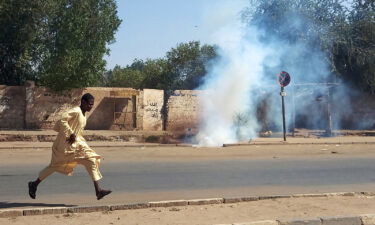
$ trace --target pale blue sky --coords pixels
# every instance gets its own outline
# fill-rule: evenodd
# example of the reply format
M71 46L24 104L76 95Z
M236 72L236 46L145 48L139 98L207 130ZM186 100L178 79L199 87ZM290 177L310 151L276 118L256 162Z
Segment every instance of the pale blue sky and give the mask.
M202 18L203 7L202 0L118 0L118 16L123 20L116 35L116 42L109 46L111 50L110 55L106 57L107 63L107 69L111 69L117 64L123 66L131 63L135 58L142 59L163 57L167 51L179 43L194 40L202 40L202 35L199 29Z
M215 38L215 33L230 22L236 19L238 12L249 4L249 0L116 0L118 8L118 16L123 20L115 36L117 41L108 47L111 49L110 55L105 57L107 64L107 69L111 69L117 64L123 67L132 63L135 58L142 59L164 57L166 52L179 43L183 43L196 40L204 44L216 44L217 34ZM345 1L350 3L350 0Z
M117 64L121 66L125 66L132 63L135 58L142 59L163 57L167 51L174 47L179 43L198 40L202 43L207 43L211 32L207 27L207 16L219 2L235 2L239 0L117 0L118 10L118 15L123 21L116 35L116 42L109 46L111 50L110 55L105 57L107 61L107 69L111 69Z

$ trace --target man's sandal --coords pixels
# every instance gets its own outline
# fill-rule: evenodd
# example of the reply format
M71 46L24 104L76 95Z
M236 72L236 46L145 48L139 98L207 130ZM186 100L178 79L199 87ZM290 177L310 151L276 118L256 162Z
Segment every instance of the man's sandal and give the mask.
M36 185L34 185L34 182L30 181L28 184L29 196L33 199L37 198L36 197L36 193L37 189Z
M97 200L99 200L103 198L105 196L111 193L113 191L109 190L101 190L97 195Z

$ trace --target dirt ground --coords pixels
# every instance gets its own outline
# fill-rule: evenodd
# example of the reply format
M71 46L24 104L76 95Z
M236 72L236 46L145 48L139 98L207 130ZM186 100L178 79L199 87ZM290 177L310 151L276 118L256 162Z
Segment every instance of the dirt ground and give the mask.
M115 211L91 213L50 215L38 216L30 216L10 218L0 218L0 224L22 225L26 224L55 225L86 224L103 224L150 225L162 224L177 225L199 225L226 224L278 219L282 220L303 219L311 219L319 217L347 216L351 215L375 214L375 196L355 196L339 197L335 197L313 197L265 200L228 204L192 206L150 208L146 209Z

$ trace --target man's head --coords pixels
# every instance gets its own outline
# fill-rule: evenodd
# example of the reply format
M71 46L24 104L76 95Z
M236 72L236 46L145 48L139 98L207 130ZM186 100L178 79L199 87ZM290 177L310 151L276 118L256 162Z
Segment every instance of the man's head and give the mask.
M87 112L91 111L92 107L93 109L94 103L94 96L89 93L87 93L83 95L81 99L81 106L80 106L83 112Z

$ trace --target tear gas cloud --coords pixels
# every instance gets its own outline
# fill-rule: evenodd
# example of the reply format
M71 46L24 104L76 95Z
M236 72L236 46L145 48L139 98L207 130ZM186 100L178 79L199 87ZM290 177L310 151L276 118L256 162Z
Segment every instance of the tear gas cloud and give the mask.
M249 26L241 20L241 11L248 6L249 1L223 1L210 9L211 13L207 13L208 29L215 30L210 25L216 28L209 43L218 46L219 57L207 66L209 72L205 77L204 83L199 89L205 90L200 97L200 102L202 107L201 122L196 139L200 146L220 146L224 143L231 143L241 141L247 141L257 136L262 127L257 116L257 107L262 100L267 102L268 112L266 116L269 121L273 121L276 128L282 128L281 111L280 88L276 82L276 74L282 71L287 71L292 77L292 83L285 88L287 95L286 99L287 121L289 125L293 122L292 118L299 115L309 115L309 126L321 126L321 121L325 121L321 114L321 107L317 104L305 101L307 95L313 102L320 96L325 96L325 88L309 86L299 86L295 84L305 84L319 82L330 82L334 81L324 54L318 49L301 42L291 43L281 40L273 36L267 36L258 25ZM291 29L305 27L307 22L296 14L292 19L286 20L282 29ZM345 101L345 97L340 96L338 99Z

